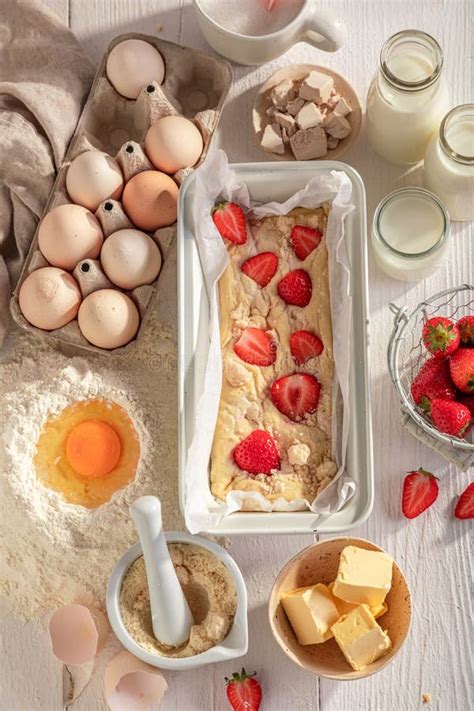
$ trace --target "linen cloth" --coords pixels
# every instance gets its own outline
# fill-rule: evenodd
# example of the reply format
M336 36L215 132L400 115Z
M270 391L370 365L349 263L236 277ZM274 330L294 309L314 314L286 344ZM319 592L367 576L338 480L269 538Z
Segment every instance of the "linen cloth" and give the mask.
M75 128L92 81L94 69L75 37L57 18L34 0L1 0L0 7L0 348L10 321L9 301L55 177Z

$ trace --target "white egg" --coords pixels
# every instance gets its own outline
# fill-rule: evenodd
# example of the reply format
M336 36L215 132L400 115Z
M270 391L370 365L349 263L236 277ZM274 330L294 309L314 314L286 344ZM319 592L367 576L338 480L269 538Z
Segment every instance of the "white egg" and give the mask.
M34 271L25 279L20 288L19 295L19 304L21 311L28 322L34 326L46 330L52 330L60 328L76 317L81 300L81 294L77 282L69 273L55 267L45 267Z
M152 125L145 136L145 150L149 159L158 170L171 174L183 168L194 166L201 156L203 149L203 140L200 132L193 122L181 116L165 116Z
M128 39L116 45L111 51L108 57L106 67L107 77L118 93L127 98L132 99L137 98L143 86L154 81L162 85L165 72L165 67L162 57L152 44L139 39Z
M66 175L66 188L72 201L94 212L96 211L101 202L109 198L116 199L120 198L123 187L123 178L121 170L117 162L110 156L104 152L96 150L89 150L82 153L71 162Z
M117 286L124 289L133 289L139 286L152 283L160 272L162 260L160 250L152 238L143 232L132 229L124 229L111 234L104 243L100 257L103 268L108 278Z
M79 310L78 317L79 328L86 339L95 346L106 349L114 349L125 345L134 338L138 330L140 321L138 309L130 298L122 292L111 289L101 289L90 294L84 299Z
M103 241L103 234L99 221L91 212L82 206L71 204L65 204L53 208L43 219L38 230L38 245L45 258L54 266L67 270L73 270L82 259L94 259L99 256Z

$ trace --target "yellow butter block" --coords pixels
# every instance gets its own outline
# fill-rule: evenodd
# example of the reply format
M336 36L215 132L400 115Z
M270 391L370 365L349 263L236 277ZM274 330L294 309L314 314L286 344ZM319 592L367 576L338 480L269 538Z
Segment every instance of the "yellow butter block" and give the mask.
M333 595L347 602L357 604L365 604L373 608L379 607L384 601L391 587L393 560L389 555L383 552L368 550L354 546L346 546L340 554L339 566L337 576L333 586Z
M358 606L356 603L351 603L336 597L333 593L334 581L327 586L329 591L332 596L333 601L337 607L341 616L347 614L353 610L354 608ZM384 602L380 605L375 607L369 607L372 614L375 619L376 619L386 613L388 609L388 605Z
M338 620L331 628L337 643L347 660L354 670L358 671L363 669L384 655L391 647L391 641L388 635L378 624L375 620L367 605L363 604L358 606Z
M298 588L283 594L281 601L286 614L298 640L301 645L318 644L326 641L333 636L330 628L339 619L340 614L325 584L317 584L312 586Z

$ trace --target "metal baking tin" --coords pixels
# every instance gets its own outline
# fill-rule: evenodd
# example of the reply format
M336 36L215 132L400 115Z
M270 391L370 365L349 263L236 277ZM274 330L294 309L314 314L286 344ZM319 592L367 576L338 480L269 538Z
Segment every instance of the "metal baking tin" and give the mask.
M319 172L331 170L343 170L352 181L354 210L345 218L345 238L352 275L352 317L350 389L351 418L346 458L346 470L358 486L355 495L340 511L320 519L310 511L286 512L235 512L224 518L218 526L204 532L219 535L266 534L339 533L350 529L366 520L372 510L374 495L374 483L371 411L369 385L368 271L366 201L364 184L358 173L347 164L335 161L309 161L302 163L291 162L234 164L230 166L240 181L246 184L253 199L260 202L283 201L302 188ZM180 192L178 216L178 313L179 399L179 480L180 508L184 511L186 496L185 470L188 450L196 424L196 409L203 386L209 343L209 303L193 229L193 208L195 177L193 173L185 181Z

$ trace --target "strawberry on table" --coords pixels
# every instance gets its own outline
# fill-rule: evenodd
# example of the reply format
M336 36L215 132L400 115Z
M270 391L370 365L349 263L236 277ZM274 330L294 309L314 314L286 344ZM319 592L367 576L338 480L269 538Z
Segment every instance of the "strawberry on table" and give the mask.
M459 519L467 519L474 518L474 482L469 484L469 485L460 496L455 507L454 516Z
M304 330L300 330L295 332L291 335L289 343L291 352L295 362L300 366L312 358L319 356L322 352L324 348L322 341L318 336L311 332Z
M436 399L431 401L431 407L430 412L433 423L438 430L448 435L463 438L466 436L471 424L471 415L468 408L456 401Z
M292 230L290 237L291 242L296 255L302 261L306 259L318 246L322 237L322 232L318 229L300 225L295 225Z
M277 270L278 266L278 257L272 252L262 252L248 259L242 264L241 269L244 273L262 287L266 287L270 282Z
M460 334L461 346L474 347L474 315L463 316L457 323L457 326Z
M436 399L441 399L454 400L456 396L456 391L451 379L447 360L442 360L432 357L425 362L411 384L411 393L415 403L429 413L431 400Z
M258 711L260 707L262 696L262 692L260 684L255 677L255 672L252 674L247 674L243 668L240 674L234 673L231 679L225 678L226 684L226 693L231 706L234 711Z
M238 467L242 470L252 474L263 474L270 475L273 470L280 468L280 455L275 441L271 435L264 430L255 430L237 445L233 451L233 458Z
M303 307L307 306L311 299L312 291L312 284L310 276L305 270L299 269L288 272L278 283L278 294L287 304Z
M276 408L290 419L296 422L302 420L308 415L313 413L317 410L320 394L320 385L318 381L314 376L304 373L297 373L290 375L284 376L276 380L271 387L271 399Z
M443 317L432 317L424 325L422 332L423 343L428 351L437 358L442 358L453 353L459 347L460 339L460 335L458 327L450 319Z
M247 227L245 217L241 207L235 203L227 202L223 202L215 205L212 212L212 218L221 236L235 244L240 245L246 243L247 239Z
M435 502L438 496L439 490L437 478L431 473L420 467L420 470L409 472L404 481L402 495L402 512L406 518L411 519L418 516Z
M240 359L250 364L261 366L268 366L274 363L276 358L276 346L269 335L263 329L252 327L247 327L242 333L240 337L235 343L233 347L235 352Z
M451 378L455 386L462 392L468 394L474 392L474 349L466 348L459 348L449 359L449 366Z

